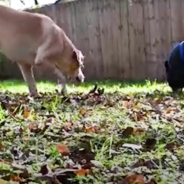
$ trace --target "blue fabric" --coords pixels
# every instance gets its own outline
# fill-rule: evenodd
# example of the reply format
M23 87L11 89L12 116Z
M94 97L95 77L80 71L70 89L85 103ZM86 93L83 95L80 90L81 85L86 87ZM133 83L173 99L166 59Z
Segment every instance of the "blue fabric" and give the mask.
M183 61L184 59L183 45L184 41L180 43L179 46L180 57Z
M168 62L170 65L170 59L171 55L175 49L179 46L179 49L180 57L184 64L184 51L183 47L184 41L181 42L179 43L180 42L176 42L173 44L173 48L170 53L168 57Z
M168 60L169 63L171 55L173 52L175 48L176 50L176 48L180 43L179 42L175 42L172 46L172 48L169 55L167 60Z

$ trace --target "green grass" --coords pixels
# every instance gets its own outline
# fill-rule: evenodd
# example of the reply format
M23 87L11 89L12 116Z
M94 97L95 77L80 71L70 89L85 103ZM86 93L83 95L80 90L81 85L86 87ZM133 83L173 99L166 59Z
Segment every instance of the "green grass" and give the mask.
M148 80L144 81L137 82L133 82L110 80L104 80L106 81L101 81L97 82L99 86L105 88L105 92L110 93L112 93L117 92L126 94L143 93L150 93L155 91L156 90L162 91L163 93L171 91L168 85L165 83L152 82ZM12 93L23 93L28 92L27 85L23 81L17 80L12 80L10 81L9 80L1 82L0 89L1 92L9 91ZM86 91L88 91L93 87L96 82L97 81L89 81L91 82L86 82L82 84L68 84L67 87L69 91L69 92L74 93L79 92L77 93L82 93ZM48 82L49 81L45 81L43 82L37 82L37 85L39 92L54 92L58 87L56 83Z
M26 84L21 81L4 81L0 83L0 177L3 181L35 183L43 184L53 181L55 174L60 183L65 184L102 184L106 183L115 184L123 183L132 184L127 177L129 176L137 180L147 179L147 181L136 184L170 184L174 183L178 184L183 183L183 179L184 163L183 158L184 154L184 139L183 135L184 129L184 101L183 94L172 94L169 86L165 83L152 82L148 81L134 82L128 82L108 80L104 81L98 81L98 87L104 88L104 94L93 93L89 95L89 91L93 88L96 81L87 82L82 84L69 84L67 87L70 95L64 97L56 92L57 85L50 82L43 82L37 83L37 87L42 97L38 99L27 98L27 94L28 90ZM80 170L80 167L84 169L81 175L68 169ZM156 183L150 182L151 179ZM60 147L56 147L59 143Z

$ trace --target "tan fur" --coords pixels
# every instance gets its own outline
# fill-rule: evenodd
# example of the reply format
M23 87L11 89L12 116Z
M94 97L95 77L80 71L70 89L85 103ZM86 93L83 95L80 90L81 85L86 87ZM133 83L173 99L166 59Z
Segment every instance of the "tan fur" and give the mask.
M4 6L0 5L0 49L6 56L8 58L18 64L24 78L24 79L28 84L30 93L33 97L38 95L36 87L33 73L32 68L35 65L48 65L53 72L55 72L58 77L60 81L66 82L65 77L68 76L74 79L77 78L80 82L84 82L84 76L82 72L82 67L84 58L81 52L74 45L62 29L53 22L52 19L44 15L36 13L29 13L24 11L20 11L14 10Z

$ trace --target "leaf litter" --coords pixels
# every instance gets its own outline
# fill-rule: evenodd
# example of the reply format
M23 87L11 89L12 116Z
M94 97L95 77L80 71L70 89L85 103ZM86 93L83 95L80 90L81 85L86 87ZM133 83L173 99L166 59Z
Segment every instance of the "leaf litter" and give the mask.
M184 153L184 129L183 108L184 101L181 96L174 96L170 94L163 95L158 92L154 94L143 94L127 95L115 93L111 94L106 94L104 90L96 85L89 93L79 94L71 94L67 97L61 96L58 92L54 93L42 93L41 98L37 99L28 98L25 94L0 93L0 100L1 103L0 110L0 183L4 184L9 182L20 183L40 183L83 184L87 183L102 184L160 184L183 183L183 179L184 163L183 159Z

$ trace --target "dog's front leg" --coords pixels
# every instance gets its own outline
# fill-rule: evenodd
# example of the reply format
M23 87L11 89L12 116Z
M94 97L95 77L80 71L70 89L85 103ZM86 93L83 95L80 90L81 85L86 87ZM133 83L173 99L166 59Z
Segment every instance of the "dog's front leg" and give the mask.
M59 90L61 92L62 95L66 96L68 92L67 92L66 84L65 81L62 80L58 77L59 79L58 79L58 86L59 86ZM58 75L57 75L58 76Z
M61 90L61 95L62 93L65 97L67 94L66 81L66 77L63 75L61 71L52 64L51 63L51 62L45 60L45 62L41 62L38 64L36 64L36 66L40 66L43 65L50 70L57 76L58 80L58 85L60 86Z
M54 73L56 74L58 78L58 83L60 87L61 85L61 94L63 94L65 96L68 94L66 86L66 81L67 83L66 78L62 73L60 70L55 67L54 69Z
M27 64L22 64L18 63L18 65L20 69L23 76L25 82L27 82L29 90L30 96L35 97L39 97L35 83L34 75L33 73L32 66Z

